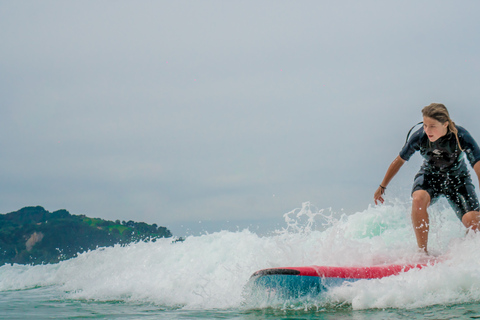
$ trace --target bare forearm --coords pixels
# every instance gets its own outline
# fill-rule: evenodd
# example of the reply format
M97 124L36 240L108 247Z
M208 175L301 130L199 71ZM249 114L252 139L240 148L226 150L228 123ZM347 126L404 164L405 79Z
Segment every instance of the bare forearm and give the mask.
M387 186L405 162L400 156L397 156L390 165L381 184L377 189L374 194L374 198L375 204L378 204L378 201L383 204L384 200L383 196L385 192L385 190Z
M385 175L381 185L384 187L386 187L398 172L405 162L400 156L397 156L390 165ZM480 165L478 169L480 170ZM479 163L476 164L480 164L480 161Z

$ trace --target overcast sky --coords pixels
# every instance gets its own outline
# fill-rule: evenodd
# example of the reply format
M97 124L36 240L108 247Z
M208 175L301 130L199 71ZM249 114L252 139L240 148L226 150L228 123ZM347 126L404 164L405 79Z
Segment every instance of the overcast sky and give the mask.
M273 220L309 201L319 207L352 213L367 209L390 162L396 157L411 126L421 121L421 108L435 101L446 104L453 119L480 141L480 1L62 1L0 1L0 213L5 213L38 204L50 211L61 209L111 220L133 220L170 226L175 234L179 225L249 221L253 224ZM404 168L394 181L389 197L408 194L420 162L420 157Z

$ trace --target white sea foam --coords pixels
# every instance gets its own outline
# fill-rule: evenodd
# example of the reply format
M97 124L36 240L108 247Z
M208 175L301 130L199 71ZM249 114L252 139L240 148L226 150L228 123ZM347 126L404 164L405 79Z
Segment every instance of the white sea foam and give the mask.
M0 267L0 291L17 290L42 286L51 286L56 288L68 298L105 301L115 300L148 303L174 308L200 309L244 307L243 288L254 271L265 268L288 266L317 265L345 266L418 262L419 257L416 253L416 244L409 216L409 204L397 203L389 205L370 207L363 211L351 215L335 214L329 209L319 210L307 203L300 208L285 215L286 224L284 229L267 236L260 236L248 230L236 232L222 231L210 234L188 237L182 242L174 242L170 239L161 239L157 241L105 248L81 254L76 258L53 265L27 266L17 265ZM432 252L441 256L442 261L423 270L413 270L398 276L375 280L363 280L333 289L321 300L310 302L315 307L324 304L351 304L355 309L396 307L409 308L439 304L449 304L476 301L480 299L480 236L475 234L465 235L465 230L451 210L443 205L436 205L431 210L431 232L429 245Z

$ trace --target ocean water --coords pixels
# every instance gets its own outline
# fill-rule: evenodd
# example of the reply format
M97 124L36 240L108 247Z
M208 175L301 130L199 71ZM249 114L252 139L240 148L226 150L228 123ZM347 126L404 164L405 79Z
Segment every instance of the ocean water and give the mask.
M266 235L259 235L247 229L235 232L225 231L188 237L182 242L175 242L169 239L99 249L81 254L77 257L57 264L32 266L18 265L5 265L0 268L0 319L475 319L480 317L480 234L467 233L451 210L441 203L433 206L430 211L431 220L430 251L434 257L427 258L418 253L409 215L410 204L398 202L387 205L368 208L364 211L349 215L335 213L327 209L318 209L305 202L302 207L285 214L285 227ZM318 297L300 300L272 301L249 297L244 288L251 274L257 270L272 267L313 265L352 266L392 263L413 263L435 258L438 262L424 269L408 271L397 276L374 280L362 280L337 287Z

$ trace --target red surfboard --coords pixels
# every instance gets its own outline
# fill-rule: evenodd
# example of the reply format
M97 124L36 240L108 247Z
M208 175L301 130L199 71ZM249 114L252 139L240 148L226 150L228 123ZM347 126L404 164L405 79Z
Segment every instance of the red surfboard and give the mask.
M401 272L405 272L412 269L421 269L429 264L421 264L399 265L395 264L393 265L377 265L373 266L351 267L314 266L296 267L274 268L260 270L254 273L251 277L259 276L280 274L289 275L320 277L334 278L357 279L370 279L381 278L400 274Z
M289 267L277 268L263 269L256 272L252 275L247 286L250 290L254 290L256 294L261 293L266 293L270 296L273 294L278 297L286 298L297 297L308 295L317 295L335 286L339 286L346 282L351 282L363 279L377 279L396 275L414 269L420 269L432 264L412 264L404 265L395 264L391 265L385 265L346 267L322 266Z

